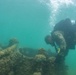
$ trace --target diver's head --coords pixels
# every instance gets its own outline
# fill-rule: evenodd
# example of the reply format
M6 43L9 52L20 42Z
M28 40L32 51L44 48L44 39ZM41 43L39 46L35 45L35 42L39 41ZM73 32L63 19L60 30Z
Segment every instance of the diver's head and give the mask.
M49 35L48 34L45 38L45 42L48 44L51 44L53 47L54 43L53 38Z

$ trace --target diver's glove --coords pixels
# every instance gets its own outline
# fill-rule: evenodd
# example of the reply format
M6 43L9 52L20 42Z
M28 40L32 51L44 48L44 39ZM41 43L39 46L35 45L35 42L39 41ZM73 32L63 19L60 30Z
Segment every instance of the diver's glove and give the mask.
M59 54L61 50L60 49L59 47L57 50L58 55Z
M57 54L63 57L65 56L65 50L63 49L58 48L57 50Z

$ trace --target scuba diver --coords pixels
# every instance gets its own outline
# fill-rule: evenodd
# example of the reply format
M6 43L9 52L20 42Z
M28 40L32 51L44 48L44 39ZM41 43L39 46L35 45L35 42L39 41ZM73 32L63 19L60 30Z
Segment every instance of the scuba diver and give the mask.
M47 35L45 38L45 42L48 44L50 44L50 45L55 47L56 53L57 51L56 60L55 61L59 63L60 62L65 60L65 57L68 53L69 49L75 49L76 39L76 21L73 21L73 22L68 18L64 20L62 20L56 24L52 32L51 31L51 35Z

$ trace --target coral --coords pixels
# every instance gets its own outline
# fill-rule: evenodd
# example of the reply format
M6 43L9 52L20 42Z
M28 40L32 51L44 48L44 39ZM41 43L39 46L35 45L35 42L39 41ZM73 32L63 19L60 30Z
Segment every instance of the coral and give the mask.
M39 62L40 61L46 61L46 56L42 54L39 54L35 56L35 60Z
M36 72L32 75L41 75L41 72Z
M9 41L8 47L9 47L15 44L18 44L20 42L15 38L11 38Z
M31 66L32 58L27 57L20 53L18 49L17 44L15 44L1 51L0 52L0 75L26 75L24 74L29 75L30 75L31 72L32 74Z
M14 57L12 53L13 53L16 48L17 45L14 45L10 47L5 49L5 50L0 51L0 74L2 75L6 75L4 74L8 75L8 73L9 73L11 69L14 64L14 61L11 59ZM12 58L12 56L13 56L13 57Z
M40 49L39 49L37 54L34 58L34 66L35 66L33 75L42 75L43 69L44 65L45 66L47 59L45 50L42 48ZM44 75L44 74L43 73L43 75Z
M66 66L64 62L61 64L57 64L53 61L55 61L55 57L54 56L52 57L48 57L47 51L44 51L46 50L42 48L37 51L33 56L33 57L26 56L26 53L24 54L20 51L22 50L26 50L27 48L21 48L21 49L18 47L18 43L14 43L12 44L6 48L0 51L0 75L67 75L67 73ZM32 49L30 48L27 49L29 50L29 54L30 54ZM27 51L23 51L25 52Z
M38 50L38 49L29 48L27 47L22 47L24 48L19 48L19 51L24 55L29 57L33 57L37 54Z
M38 51L38 54L42 54L46 56L47 56L47 53L45 49L44 48L40 48Z
M50 63L54 63L56 58L55 56L51 56L53 57L49 57L49 59Z

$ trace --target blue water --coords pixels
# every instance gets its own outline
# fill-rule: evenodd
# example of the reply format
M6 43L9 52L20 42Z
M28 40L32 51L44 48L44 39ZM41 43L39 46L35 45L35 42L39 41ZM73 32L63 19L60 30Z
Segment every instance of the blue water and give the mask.
M20 46L22 46L34 48L40 48L42 47L46 49L51 48L52 48L52 47L46 44L44 40L44 38L47 34L51 34L49 33L53 30L54 24L55 24L62 19L68 18L75 19L76 21L76 1L74 0L0 0L0 43L7 44L8 44L8 40L13 37L16 37L19 41L20 42ZM69 66L69 72L68 70L69 75L76 75L76 50L70 50L70 51L67 57L66 58L66 64L70 65Z

